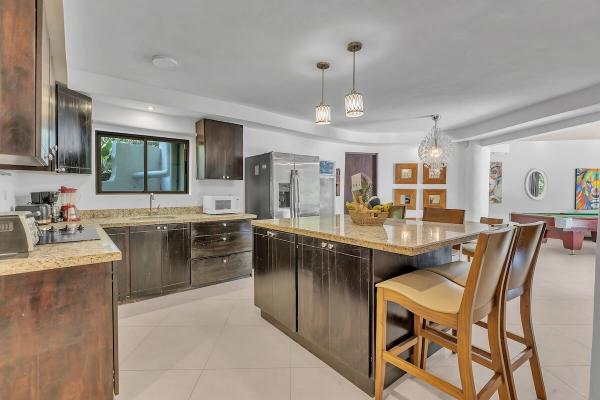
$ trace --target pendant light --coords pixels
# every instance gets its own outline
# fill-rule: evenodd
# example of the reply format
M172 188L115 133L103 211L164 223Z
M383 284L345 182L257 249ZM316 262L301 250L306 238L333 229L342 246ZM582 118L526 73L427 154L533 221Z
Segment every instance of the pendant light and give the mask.
M352 89L350 93L345 96L345 111L347 117L361 117L364 113L364 107L363 98L362 94L355 90L355 60L356 52L362 49L362 42L352 42L347 45L347 50L353 53L353 72Z
M320 62L316 64L316 65L319 70L321 70L322 76L322 92L321 101L315 108L315 123L319 125L331 124L331 107L324 103L324 74L325 70L329 68L330 64L326 62Z
M440 130L438 126L438 122L440 118L439 114L429 116L432 118L434 125L429 133L420 143L418 151L419 159L433 171L440 171L442 168L447 166L448 160L454 149L454 144L449 137Z

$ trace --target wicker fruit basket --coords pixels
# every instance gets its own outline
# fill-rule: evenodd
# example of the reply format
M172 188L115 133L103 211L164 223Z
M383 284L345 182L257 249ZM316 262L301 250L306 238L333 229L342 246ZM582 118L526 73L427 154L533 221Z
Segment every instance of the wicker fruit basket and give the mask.
M349 214L353 222L358 225L383 225L388 217L390 212L378 212L370 210L358 211L360 210L349 210Z

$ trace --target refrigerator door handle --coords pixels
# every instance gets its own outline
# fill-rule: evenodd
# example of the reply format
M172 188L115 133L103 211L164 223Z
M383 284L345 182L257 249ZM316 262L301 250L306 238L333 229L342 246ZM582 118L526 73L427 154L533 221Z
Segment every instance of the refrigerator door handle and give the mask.
M295 181L295 190L294 192L296 196L296 202L295 200L296 208L296 216L300 216L300 185L299 187L300 182L299 175L297 170L294 171Z
M291 218L295 218L295 183L294 174L295 170L293 168L290 172L290 183L289 187L290 205L290 216Z

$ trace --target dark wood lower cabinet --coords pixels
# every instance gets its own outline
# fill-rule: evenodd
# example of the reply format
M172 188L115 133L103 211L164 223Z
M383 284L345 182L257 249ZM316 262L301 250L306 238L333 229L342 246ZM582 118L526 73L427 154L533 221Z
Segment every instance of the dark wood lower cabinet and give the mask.
M222 257L216 257L191 260L191 278L192 286L202 286L227 281L234 277L251 276L252 252L245 252Z
M162 287L163 291L172 291L190 286L190 245L189 228L188 224L173 224L167 226L167 230L162 232L163 236L162 241Z
M439 249L413 257L373 250L366 248L255 227L253 240L254 294L255 305L260 308L263 317L336 370L369 395L374 394L375 300L375 283L425 267L443 264L451 260L451 248ZM391 348L411 335L413 330L412 313L398 305L388 305L387 346ZM386 386L403 375L400 370L391 366L386 369ZM407 360L410 356L410 351L401 355ZM436 350L432 345L430 353Z
M159 225L153 226L136 226L130 228L131 285L131 297L139 297L160 294L162 291L162 249L163 235Z
M122 254L122 259L118 261L113 261L113 267L116 269L118 277L118 300L122 302L129 300L131 293L131 279L130 272L131 274L129 251L129 227L116 227L114 228L105 228L106 232L116 246L118 247Z
M46 399L83 399L106 400L113 399L114 379L118 377L118 371L113 370L119 363L114 358L114 342L117 334L115 325L116 313L113 294L113 263L96 264L4 276L0 278L0 398L15 400Z

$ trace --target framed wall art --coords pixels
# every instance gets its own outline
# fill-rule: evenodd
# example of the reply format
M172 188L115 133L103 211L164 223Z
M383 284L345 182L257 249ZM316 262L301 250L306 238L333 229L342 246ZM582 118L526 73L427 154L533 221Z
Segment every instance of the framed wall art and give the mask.
M447 167L443 167L442 169L438 170L434 170L430 169L427 165L423 164L423 184L446 184Z
M423 207L436 208L446 208L446 204L447 190L445 189L423 189Z
M489 185L489 203L493 203L497 204L502 203L502 163L500 162L490 162Z
M416 184L418 177L418 163L396 163L395 166L395 175L394 184Z
M600 208L600 169L596 168L577 168L575 172L575 210L596 210Z
M417 189L394 189L394 205L401 205L405 206L407 210L416 210L417 194Z

